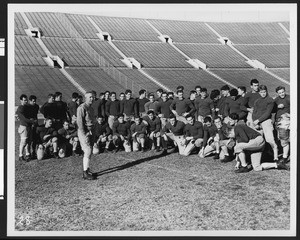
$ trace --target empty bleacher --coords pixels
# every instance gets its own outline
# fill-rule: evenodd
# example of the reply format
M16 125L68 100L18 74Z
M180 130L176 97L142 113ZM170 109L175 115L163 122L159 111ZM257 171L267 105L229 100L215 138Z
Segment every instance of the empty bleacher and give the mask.
M49 37L60 37L69 38L71 37L67 30L64 26L59 20L54 13L42 12L44 13L36 12L28 12L26 13L25 13L33 27L38 27L42 31L44 36Z
M193 69L179 70L181 69L146 69L145 71L160 82L168 87L176 93L176 87L180 85L184 86L187 91L185 91L187 98L188 96L188 92L193 89L196 85L200 85L200 86L205 87L210 91L217 88L218 89L225 84L225 83L215 78L203 70Z
M172 47L168 44L162 43L156 42L158 43L150 42L135 42L115 41L114 44L128 57L133 57L138 61L146 68L189 68L193 67L186 62L184 57Z
M46 55L35 39L31 38L32 37L16 35L15 38L15 64L18 65L39 66L45 66L47 65L45 61L44 61L42 57L46 57Z
M234 47L249 58L252 59L256 59L266 65L266 67L271 68L288 68L290 65L289 61L290 59L290 46L289 44L283 45L252 45L246 44L248 45L234 45Z
M98 68L90 68L87 67L83 68L70 68L65 70L86 90L95 90L98 94L107 90L112 91L114 91L118 93L122 91L124 91L124 86L120 85L116 80L112 78L108 75L102 70Z
M117 67L123 67L127 66L119 59L123 59L122 58L107 41L95 40L87 40L87 41L90 45L99 55L104 57L109 62L114 66Z
M207 68L250 68L250 65L247 64L245 59L229 47L225 45L219 44L212 45L210 44L183 44L173 44L176 46L188 56L193 59L194 58L198 59L207 65Z
M286 87L287 92L289 92L289 85L286 84L280 81L272 76L261 70L249 69L227 69L225 70L212 70L212 72L223 78L225 80L235 85L236 86L243 86L247 87L247 90L250 91L250 80L255 78L261 82L259 83L265 85L268 87L268 91L270 95L270 96L274 97L276 95L275 88L281 85Z
M63 99L70 99L72 92L79 92L68 80L57 68L42 67L32 66L15 66L15 103L18 104L20 95L25 93L28 97L33 94L37 96L37 104L41 105L42 104L47 101L47 97L50 92L54 94L57 90L63 93Z
M157 36L157 34L147 23L144 19L127 18L115 17L90 16L91 18L97 25L102 31L107 32L111 35L113 39L118 40L124 40L145 41L153 41L158 42L160 41Z
M15 13L14 18L14 22L15 26L14 27L14 31L15 35L26 35L26 33L24 29L27 29L28 27L26 23L22 17L20 13Z
M134 92L138 92L140 89L144 89L147 90L148 94L150 92L156 92L157 89L162 87L157 85L152 81L147 78L146 76L141 73L140 73L138 69L120 69L118 70L124 74L124 75L128 77L129 80L126 88L131 87L131 84L134 84L133 87L136 91Z
M83 48L79 45L77 41L73 39L55 38L43 38L43 40L42 40L52 55L57 55L64 60L67 64L67 65L71 67L76 66L84 66L88 67L93 66L98 66L96 61L92 59L92 57L87 54Z
M212 72L235 86L245 85L248 89L251 78L257 78L263 84L267 85L271 96L275 96L275 88L280 85L284 85L289 93L289 85L262 70L256 70L246 63L246 59L240 55L228 46L222 44L217 40L218 36L203 22L198 22L107 17L77 14L63 14L61 18L55 13L25 13L33 26L41 29L44 35L41 39L53 56L57 55L65 61L68 67L66 71L86 90L96 90L98 94L106 90L124 92L127 88L133 90L135 96L138 96L138 91L143 88L150 92L155 92L160 86L145 76L137 69L130 69L121 61L123 57L106 41L101 41L96 34L98 31L88 19L89 16L103 32L108 32L112 36L114 44L128 57L132 57L141 63L145 72L160 83L174 91L178 85L183 85L187 91L186 94L197 85L205 87L210 91L227 84L201 69L195 69L187 63L187 59L169 44L160 42L157 32L146 22L149 21L158 31L172 38L175 46L190 58L196 58L205 63ZM227 37L234 43L234 47L250 59L256 59L264 63L270 72L288 81L290 77L289 72L289 46L288 35L278 23L207 23L223 37ZM21 93L34 94L44 102L49 92L61 91L66 97L79 90L56 68L49 68L43 59L46 55L36 40L27 36L24 29L29 28L20 13L15 13L15 40L16 102ZM68 28L58 19L64 19L71 23ZM79 34L70 34L72 24ZM106 72L100 69L99 65L108 67ZM289 31L289 22L282 23ZM111 70L114 74L108 75Z
M88 17L87 15L75 14L66 14L66 15L80 35L85 39L99 39L99 37L95 34L99 32L97 30L88 19Z
M279 69L267 69L271 72L282 78L287 81L290 82L290 70L289 68L283 69L277 68Z
M216 36L204 23L198 22L181 21L163 20L148 20L154 27L164 35L168 35L174 42L189 43L219 43Z
M223 37L227 37L235 44L283 44L290 43L286 36L286 34L282 28L280 27L278 23L274 22L275 23L207 23Z
M289 22L281 22L285 28L289 31L290 31L290 26Z

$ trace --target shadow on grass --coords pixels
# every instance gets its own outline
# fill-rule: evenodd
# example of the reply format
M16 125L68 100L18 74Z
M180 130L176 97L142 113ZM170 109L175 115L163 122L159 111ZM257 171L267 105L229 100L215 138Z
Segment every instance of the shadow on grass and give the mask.
M102 171L95 173L98 176L104 175L110 173L117 171L123 170L140 164L146 162L151 161L158 158L169 155L170 154L157 154L159 155L155 155L148 157L136 160L137 161L130 162L123 165L118 166L106 169Z

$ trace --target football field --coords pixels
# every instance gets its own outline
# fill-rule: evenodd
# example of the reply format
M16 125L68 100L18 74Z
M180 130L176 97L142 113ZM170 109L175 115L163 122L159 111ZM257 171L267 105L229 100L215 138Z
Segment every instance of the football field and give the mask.
M290 226L290 172L282 170L272 170L239 174L234 173L235 161L223 163L210 157L201 160L197 155L184 157L174 153L164 156L152 151L127 153L123 152L113 153L103 153L92 157L91 169L98 174L98 179L94 181L87 181L82 179L82 157L70 157L63 159L32 160L31 162L19 162L16 153L15 172L15 229L21 231L116 231L121 230L134 231L219 230L288 230Z

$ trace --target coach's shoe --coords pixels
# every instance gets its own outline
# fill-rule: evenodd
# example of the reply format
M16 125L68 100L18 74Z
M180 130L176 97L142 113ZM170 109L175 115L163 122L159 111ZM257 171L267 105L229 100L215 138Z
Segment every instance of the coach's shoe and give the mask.
M219 159L219 153L215 153L213 159L215 160Z
M224 159L220 160L222 163L226 163L232 161L232 159L227 155L225 155Z
M90 174L86 171L83 171L83 179L86 180L96 180L96 176L94 176Z
M279 160L275 161L275 162L277 165L277 169L280 170L289 170L289 167L282 161L277 161Z
M249 172L249 170L247 166L243 167L242 165L241 167L233 172L238 173L244 173Z
M91 168L87 168L86 172L91 175L96 177L97 175L98 174L93 172L89 169Z

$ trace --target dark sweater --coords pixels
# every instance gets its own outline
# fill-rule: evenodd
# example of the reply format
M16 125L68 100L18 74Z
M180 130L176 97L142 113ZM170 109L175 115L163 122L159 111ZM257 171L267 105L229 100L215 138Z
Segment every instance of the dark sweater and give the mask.
M102 135L103 135L107 136L111 134L112 132L112 131L109 127L108 123L104 122L105 123L100 124L97 122L96 122L93 127L93 133L96 139L100 138L98 137Z
M170 106L170 110L174 110L178 113L177 114L181 116L183 113L188 112L190 114L192 114L195 110L195 108L191 101L188 99L184 99L180 100L177 98L173 100Z
M148 101L149 102L145 103L144 108L147 113L150 109L151 110L154 111L156 114L157 110L157 106L158 102L154 101L156 102L152 102Z
M172 102L172 100L166 100L168 101L163 102L165 101L158 102L157 106L155 107L157 107L157 111L159 114L163 114L164 118L169 118L169 117L171 113L170 106Z
M274 106L274 100L269 96L264 97L266 98L259 97L254 103L253 109L254 108L252 117L253 121L257 120L258 119L260 124L262 122L263 122L266 120L271 118L271 114Z
M138 105L136 99L132 98L128 100L126 99L121 102L121 110L120 108L121 113L125 113L128 116L133 115L138 116L139 112L138 111Z
M254 102L259 98L261 97L259 93L257 92L249 92L245 94L244 99L244 105L247 107L252 108L254 106Z
M37 120L37 116L39 111L39 105L35 104L33 105L29 104L25 106L27 107L25 108L28 108L28 118Z
M91 108L93 108L94 116L96 118L101 115L104 117L105 115L105 102L104 100L99 98L100 99L98 99L92 103Z
M228 98L231 98L229 97L224 97L222 96L219 100L217 104L217 108L219 108L219 110L218 114L223 116L224 118L225 114L225 104Z
M204 129L203 143L203 147L206 147L208 139L211 137L215 137L218 132L218 130L214 124L212 126L208 127L205 124L204 126L203 130Z
M57 136L57 131L53 128L52 127L46 128L45 125L40 125L42 126L37 127L36 132L39 138L38 141L40 143L45 143L47 142L52 138L56 136ZM51 135L48 138L44 139L45 138L43 137L47 135Z
M290 113L290 96L286 94L284 98L279 97L279 96L275 98L274 103L275 101L276 107L276 114L275 118L278 119L282 114L286 113ZM282 104L284 105L284 108L277 108L278 104L279 105Z
M115 121L113 124L112 131L113 131L113 135L119 136L121 135L127 138L131 137L130 136L130 124L127 122L120 123L119 121Z
M199 116L199 115L204 117L212 114L212 110L214 106L213 105L213 101L209 98L207 97L203 99L200 98L202 97L197 97L195 101L195 107L197 112L197 116Z
M130 128L131 132L131 134L137 133L138 135L141 134L146 134L146 125L142 122L138 125L135 123L132 124Z
M30 120L29 112L28 105L20 105L17 109L16 113L18 116L20 120L20 125L25 126L31 126L34 121L32 120Z
M41 108L40 111L44 116L44 118L50 118L52 119L57 117L56 110L56 104L54 103L50 103L46 102Z
M163 129L163 132L167 133L170 132L174 134L176 136L180 136L184 135L184 133L185 123L184 123L180 121L176 121L173 127L169 122L168 122Z
M67 104L65 102L61 101L56 101L54 102L55 104L56 114L55 119L64 120L68 119L67 110L68 112Z
M111 115L116 117L119 113L120 115L120 101L116 99L115 101L110 101L110 100L106 102L105 107L106 115L109 116Z
M251 139L255 139L256 137L261 136L258 132L248 126L244 124L237 124L234 129L235 137L238 143L242 142L245 143L249 142Z
M69 141L70 140L65 137L68 135L70 135L70 137L77 137L77 129L76 131L75 127L71 127L70 125L68 130L67 130L64 128L59 129L58 132L59 139L62 143L63 142Z
M73 115L77 116L77 108L78 106L76 102L72 101L71 100L68 104L68 112L70 117L75 116Z
M145 104L150 101L148 100L150 99L144 98L143 99L137 98L137 102L139 111L140 113L145 112L146 112L145 108Z
M243 100L239 99L236 99L234 100L230 97L226 99L225 104L224 116L226 117L230 115L229 114L233 113L237 113L239 115L239 119L244 119L247 114L246 112L241 109L242 103L243 105Z
M186 124L184 131L185 132L185 136L189 137L192 136L195 140L199 138L203 138L204 131L203 128L203 124L201 122L195 121L193 125L189 124L190 123Z
M148 124L147 129L149 133L153 132L153 130L155 134L156 133L160 131L161 126L161 122L159 118L158 117L154 117L152 121L148 116L146 116L143 118Z

